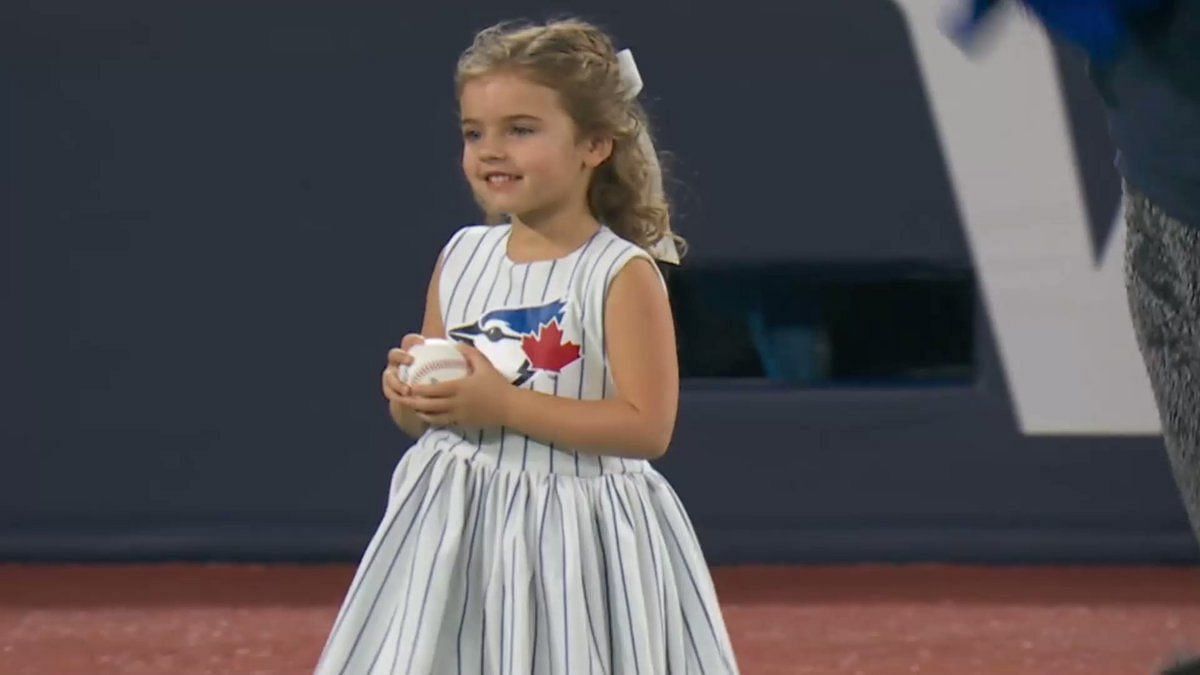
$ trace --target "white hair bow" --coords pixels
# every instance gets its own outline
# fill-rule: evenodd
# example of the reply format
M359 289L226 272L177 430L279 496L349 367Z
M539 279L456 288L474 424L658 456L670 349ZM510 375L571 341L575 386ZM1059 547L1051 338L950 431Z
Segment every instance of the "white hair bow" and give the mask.
M643 88L643 83L631 50L623 49L616 54L619 75L630 100L636 98ZM676 265L680 264L680 257L673 237L668 234L650 246L647 250L657 260ZM652 181L651 189L661 196L663 192L662 174L657 155L644 127L638 139L648 160L652 163L656 179Z

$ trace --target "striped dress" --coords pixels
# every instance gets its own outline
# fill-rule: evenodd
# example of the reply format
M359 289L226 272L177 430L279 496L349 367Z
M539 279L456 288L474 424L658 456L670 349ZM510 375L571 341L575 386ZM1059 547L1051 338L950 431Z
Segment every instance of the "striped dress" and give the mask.
M548 444L509 428L451 428L429 429L400 460L393 475L387 509L357 571L316 670L319 675L403 673L714 674L738 672L704 557L690 522L675 492L647 461L590 454ZM614 396L614 387L604 350L604 301L612 281L626 263L647 253L603 227L583 246L563 258L516 264L507 256L508 225L462 228L444 247L439 307L449 338L476 345L515 386L586 401Z

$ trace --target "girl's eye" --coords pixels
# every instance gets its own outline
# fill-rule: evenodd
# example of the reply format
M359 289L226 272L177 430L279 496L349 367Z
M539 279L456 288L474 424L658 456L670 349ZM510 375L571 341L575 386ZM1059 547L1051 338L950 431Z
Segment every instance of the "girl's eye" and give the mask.
M516 126L511 129L513 133L518 136L524 136L532 134L535 130L533 128L525 126Z
M471 142L475 141L479 139L481 135L478 131L474 130L463 130L463 137L465 141Z

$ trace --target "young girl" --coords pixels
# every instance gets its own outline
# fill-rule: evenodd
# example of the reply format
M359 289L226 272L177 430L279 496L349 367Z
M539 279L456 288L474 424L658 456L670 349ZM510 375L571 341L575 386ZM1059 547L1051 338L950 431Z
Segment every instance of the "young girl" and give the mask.
M410 334L390 353L382 384L396 425L418 439L396 467L385 517L364 556L316 670L320 674L413 673L737 673L737 668L705 561L688 518L672 488L647 462L665 454L678 410L678 374L672 318L663 282L649 250L669 258L674 242L656 158L636 96L641 84L627 51L617 55L608 36L584 22L564 21L535 26L497 26L481 32L459 61L456 81L462 121L464 174L485 212L508 216L506 224L463 228L445 246L433 272L421 334L459 341L473 372L457 382L408 387L397 378L396 366L412 362L407 350L424 338Z

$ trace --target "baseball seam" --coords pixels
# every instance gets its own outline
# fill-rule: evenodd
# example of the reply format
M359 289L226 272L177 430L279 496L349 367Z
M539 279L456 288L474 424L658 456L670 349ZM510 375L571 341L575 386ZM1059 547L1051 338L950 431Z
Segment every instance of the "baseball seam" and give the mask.
M440 359L423 364L414 372L410 372L408 378L409 383L414 382L439 369L447 367L456 368L465 368L463 362L459 360L449 359Z

